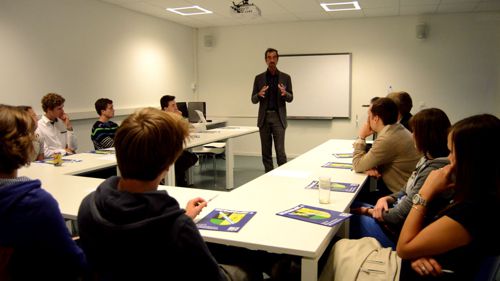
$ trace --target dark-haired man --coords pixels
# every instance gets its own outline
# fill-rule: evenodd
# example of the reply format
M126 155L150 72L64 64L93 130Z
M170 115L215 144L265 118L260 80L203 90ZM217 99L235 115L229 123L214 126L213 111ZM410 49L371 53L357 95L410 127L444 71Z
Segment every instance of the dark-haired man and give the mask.
M178 158L175 163L175 172L176 186L182 186L187 187L189 184L187 178L186 172L187 172L189 168L196 164L198 157L193 153L184 149L182 153ZM169 112L177 114L182 117L182 112L178 110L175 99L175 96L169 95L164 95L160 100L161 109L166 112Z
M412 116L410 112L412 108L413 105L411 96L406 92L402 91L398 92L393 92L388 94L387 97L392 99L396 104L398 107L398 122L401 124L411 132L411 129L409 125L409 121Z
M285 131L287 127L287 123L286 102L292 102L293 96L291 77L287 74L278 70L277 65L279 58L278 50L269 47L265 52L265 61L268 67L266 71L260 74L255 77L251 99L253 104L259 103L258 119L257 124L259 129L261 144L262 159L266 174L273 169L272 148L273 138L275 148L278 166L287 163L287 157L285 151Z
M353 165L355 172L364 172L369 175L379 178L381 177L385 185L378 185L379 192L378 196L385 195L399 191L401 187L405 186L406 182L414 169L420 157L416 149L410 132L404 128L401 124L397 123L398 111L397 105L390 98L379 98L370 105L368 112L368 121L359 129L359 136L354 144ZM373 144L371 149L367 152L365 139L375 132L377 133L377 137Z
M99 98L95 103L95 110L99 116L99 120L95 122L92 128L91 133L91 139L93 143L96 150L109 148L114 146L114 138L116 131L119 126L109 119L114 118L114 112L113 101L109 99L105 98Z

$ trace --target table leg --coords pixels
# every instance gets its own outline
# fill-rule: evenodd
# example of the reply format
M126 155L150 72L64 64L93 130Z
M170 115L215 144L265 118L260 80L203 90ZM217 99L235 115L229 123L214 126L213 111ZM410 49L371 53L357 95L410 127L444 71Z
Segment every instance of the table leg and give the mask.
M318 276L318 264L319 258L314 258L314 259L302 257L301 262L301 280L304 281L312 281L317 280Z
M166 175L165 180L166 185L171 186L175 186L175 165L171 165Z
M232 139L227 139L226 142L225 148L226 176L226 189L229 190L233 188L234 186L234 158L232 144Z

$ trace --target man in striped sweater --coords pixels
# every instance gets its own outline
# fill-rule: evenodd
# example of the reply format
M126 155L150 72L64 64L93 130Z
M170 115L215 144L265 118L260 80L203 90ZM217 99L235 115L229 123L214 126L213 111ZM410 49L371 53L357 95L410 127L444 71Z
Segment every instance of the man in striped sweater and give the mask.
M92 128L91 134L91 138L93 143L96 150L114 147L114 137L117 130L119 126L115 123L109 120L114 117L114 111L113 104L112 100L105 98L99 98L95 103L95 109L99 116L99 120L95 122Z

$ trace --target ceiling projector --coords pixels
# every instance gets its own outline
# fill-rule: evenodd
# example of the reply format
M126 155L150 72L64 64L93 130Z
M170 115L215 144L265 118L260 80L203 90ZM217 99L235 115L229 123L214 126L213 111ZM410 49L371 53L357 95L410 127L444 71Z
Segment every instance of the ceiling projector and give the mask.
M261 15L261 10L254 4L248 3L248 0L242 0L242 1L238 3L232 2L233 4L230 8L231 12L236 15L253 17L257 17Z

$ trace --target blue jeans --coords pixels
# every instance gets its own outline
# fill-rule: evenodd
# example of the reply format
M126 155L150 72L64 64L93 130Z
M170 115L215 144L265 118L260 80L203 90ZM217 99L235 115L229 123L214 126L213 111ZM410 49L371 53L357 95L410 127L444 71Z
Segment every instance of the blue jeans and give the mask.
M396 248L396 242L389 237L384 230L384 228L377 220L370 216L362 215L357 215L355 214L350 217L349 224L349 239L357 239L365 237L372 237L378 240L383 247L391 247L394 251ZM351 206L351 208L355 208L364 207L373 208L373 205L368 204L355 201Z

